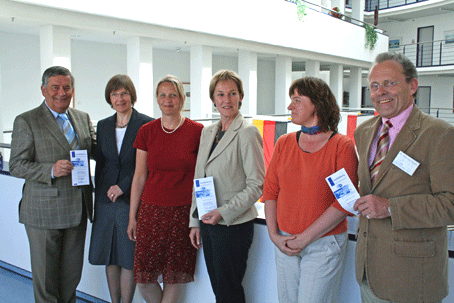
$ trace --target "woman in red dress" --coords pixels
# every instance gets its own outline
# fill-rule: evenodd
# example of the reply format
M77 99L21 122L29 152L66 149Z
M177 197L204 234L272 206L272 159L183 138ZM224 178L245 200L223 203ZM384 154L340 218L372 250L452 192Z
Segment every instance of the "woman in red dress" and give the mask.
M157 101L162 113L162 117L144 125L138 132L134 146L137 150L135 175L132 182L128 234L131 240L136 241L136 249L134 263L134 280L138 285L142 296L146 302L178 302L182 283L192 282L195 268L196 254L196 249L192 247L189 238L189 214L192 198L192 185L200 137L203 125L181 116L185 95L182 83L175 76L167 76L158 83L156 93ZM159 283L165 284L162 289Z

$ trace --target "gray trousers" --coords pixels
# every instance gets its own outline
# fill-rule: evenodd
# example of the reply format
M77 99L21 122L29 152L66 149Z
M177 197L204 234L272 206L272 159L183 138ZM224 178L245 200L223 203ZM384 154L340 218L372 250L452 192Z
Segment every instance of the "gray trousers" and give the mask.
M71 303L76 302L76 289L80 281L82 272L87 219L84 215L82 221L77 227L62 229L44 229L34 228L26 225L25 227L29 241L34 294L36 303Z

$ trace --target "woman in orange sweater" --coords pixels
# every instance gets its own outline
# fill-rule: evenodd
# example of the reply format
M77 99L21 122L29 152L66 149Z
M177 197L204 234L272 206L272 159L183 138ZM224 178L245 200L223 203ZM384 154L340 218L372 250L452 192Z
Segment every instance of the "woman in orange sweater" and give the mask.
M266 176L264 187L265 211L269 235L275 246L279 302L333 302L339 286L340 277L347 246L347 213L338 203L325 180L326 177L341 169L345 168L353 183L357 185L357 159L354 144L351 139L337 132L337 126L340 119L339 109L334 96L327 85L323 80L311 77L305 77L294 82L289 91L291 102L287 109L291 111L292 123L300 125L303 130L281 136L277 142Z

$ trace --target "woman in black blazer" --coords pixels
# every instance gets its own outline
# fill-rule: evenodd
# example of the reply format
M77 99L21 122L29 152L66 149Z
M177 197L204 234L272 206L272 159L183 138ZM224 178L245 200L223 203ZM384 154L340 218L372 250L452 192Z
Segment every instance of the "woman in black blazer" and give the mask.
M126 232L129 218L130 189L135 169L135 162L136 152L133 146L137 133L141 126L154 119L136 111L133 107L137 97L134 85L130 78L126 75L116 75L109 80L105 90L105 97L108 104L116 111L114 115L99 121L97 125L97 144L95 179L95 210L89 254L89 262L94 265L106 265L106 274L112 302L132 302L136 286L133 280L133 269L135 242L130 241Z

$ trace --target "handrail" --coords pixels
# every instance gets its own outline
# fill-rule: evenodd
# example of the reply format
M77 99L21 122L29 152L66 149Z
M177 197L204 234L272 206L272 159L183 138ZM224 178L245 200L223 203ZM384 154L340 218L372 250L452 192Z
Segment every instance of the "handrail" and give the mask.
M417 3L426 1L428 0L366 0L365 3L365 11L368 12L372 12L375 10L375 6L377 5L379 10L400 7Z
M337 15L341 16L337 19L359 26L364 27L367 25L374 27L374 29L378 30L378 33L385 34L386 31L373 25L363 21L359 20L347 15L341 13L330 9L326 7L304 0L299 0L302 2L306 3L308 6L308 8L321 13L333 16ZM292 3L296 5L297 4L297 0L284 0L284 1ZM310 6L316 7L322 10L323 11L319 11L309 7Z
M402 53L407 57L414 63L416 67L424 67L441 66L454 65L454 41L444 39L442 40L425 41L423 42L406 44L395 46L393 48L392 44L389 50L397 52Z

